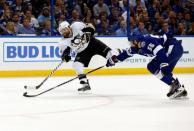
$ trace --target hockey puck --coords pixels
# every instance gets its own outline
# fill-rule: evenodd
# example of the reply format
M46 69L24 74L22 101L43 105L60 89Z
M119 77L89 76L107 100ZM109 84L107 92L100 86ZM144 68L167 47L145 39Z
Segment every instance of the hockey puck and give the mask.
M25 84L24 88L27 89L27 86Z

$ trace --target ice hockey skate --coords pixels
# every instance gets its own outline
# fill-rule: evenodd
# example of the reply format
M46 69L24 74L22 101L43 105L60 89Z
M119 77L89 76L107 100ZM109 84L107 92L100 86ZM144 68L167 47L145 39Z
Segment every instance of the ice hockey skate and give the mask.
M177 98L186 97L187 96L187 92L184 87L184 85L181 85L178 80L179 79L177 79L173 81L171 85L171 87L169 93L166 95L170 98Z
M81 94L91 94L91 90L88 80L86 81L88 82L82 81L80 81L80 83L82 86L82 87L78 89L78 92Z

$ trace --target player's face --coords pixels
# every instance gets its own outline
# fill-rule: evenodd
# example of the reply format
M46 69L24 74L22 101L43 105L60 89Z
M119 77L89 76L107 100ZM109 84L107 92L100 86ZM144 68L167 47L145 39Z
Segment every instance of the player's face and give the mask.
M70 28L68 27L67 27L63 29L63 36L64 38L68 38L72 36L72 32Z
M130 46L134 47L139 48L141 47L140 43L141 45L141 42L134 40L133 42L132 40L132 45Z

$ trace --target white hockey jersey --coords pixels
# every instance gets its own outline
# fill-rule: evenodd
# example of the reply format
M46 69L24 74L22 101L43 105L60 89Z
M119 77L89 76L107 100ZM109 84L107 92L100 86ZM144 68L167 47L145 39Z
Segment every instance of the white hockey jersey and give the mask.
M73 52L77 53L81 52L86 49L89 43L89 41L86 41L83 39L85 34L86 33L82 32L82 28L83 30L86 26L87 25L82 22L75 22L73 23L72 23L70 27L72 30L73 36L69 38L62 38L59 44L59 46L62 53L68 46L69 46Z

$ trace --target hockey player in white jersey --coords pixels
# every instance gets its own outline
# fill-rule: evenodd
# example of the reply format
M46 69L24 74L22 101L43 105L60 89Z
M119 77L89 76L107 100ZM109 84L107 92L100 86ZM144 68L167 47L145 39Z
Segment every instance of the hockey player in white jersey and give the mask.
M84 67L88 67L89 63L91 59L94 55L99 55L107 59L111 58L112 57L111 48L110 48L102 42L94 37L95 27L91 24L86 24L82 22L75 22L70 25L67 21L63 21L59 26L58 30L63 38L62 39L60 43L60 47L62 51L62 55L61 57L63 61L68 62L71 60L70 52L74 51L77 54L73 63L73 68L75 69L80 81L80 84L83 86L77 90L80 92L84 92L90 90L91 90L88 79L87 78L85 74L84 76Z

